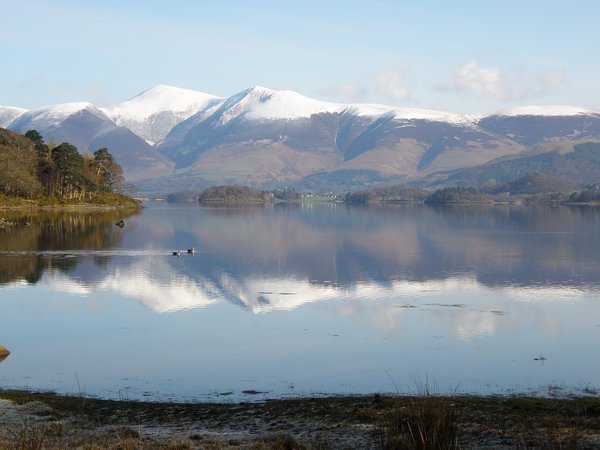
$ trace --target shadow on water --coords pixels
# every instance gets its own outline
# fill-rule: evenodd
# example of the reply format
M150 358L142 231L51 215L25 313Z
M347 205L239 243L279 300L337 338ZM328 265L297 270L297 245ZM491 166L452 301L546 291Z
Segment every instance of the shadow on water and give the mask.
M71 212L47 211L31 212L3 211L0 222L0 285L19 280L35 283L40 279L44 271L51 268L66 272L72 271L78 265L78 258L55 258L44 256L41 252L78 249L79 250L95 250L118 247L122 238L122 233L115 225L116 221L126 219L139 213L135 211ZM106 264L106 257L97 257L95 262L101 266Z

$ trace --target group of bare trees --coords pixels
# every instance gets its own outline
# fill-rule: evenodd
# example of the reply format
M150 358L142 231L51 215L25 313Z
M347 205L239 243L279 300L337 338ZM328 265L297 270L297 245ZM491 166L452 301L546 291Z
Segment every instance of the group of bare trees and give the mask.
M30 198L42 196L81 200L89 199L93 192L115 192L121 190L123 183L122 169L106 148L99 149L92 154L81 155L75 146L68 143L54 145L45 143L43 137L35 130L30 130L23 136L4 130L0 130L0 194Z

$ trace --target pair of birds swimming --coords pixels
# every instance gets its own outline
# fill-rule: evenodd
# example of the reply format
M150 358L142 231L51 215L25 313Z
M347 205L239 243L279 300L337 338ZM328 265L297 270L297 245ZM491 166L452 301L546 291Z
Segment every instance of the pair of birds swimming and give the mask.
M194 247L187 249L187 253L190 254L195 254L196 251ZM181 250L176 250L172 252L173 256L180 256L182 252Z

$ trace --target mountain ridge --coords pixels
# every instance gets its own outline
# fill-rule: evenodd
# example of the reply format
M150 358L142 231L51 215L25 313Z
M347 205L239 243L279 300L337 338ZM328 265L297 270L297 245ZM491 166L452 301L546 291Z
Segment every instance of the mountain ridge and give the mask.
M468 114L371 104L334 103L310 98L291 90L277 90L255 86L226 97L165 85L156 85L117 105L101 108L86 102L74 102L26 111L12 107L0 107L0 124L20 133L35 127L46 139L70 141L84 151L94 151L97 145L109 146L124 168L125 176L148 191L198 188L227 183L257 186L303 186L306 178L314 186L329 186L329 180L338 179L344 189L388 181L449 183L456 173L509 157L515 160L537 146L562 141L600 141L600 110L567 105L519 106L489 114ZM553 159L553 167L566 161L573 166L581 163L563 159Z

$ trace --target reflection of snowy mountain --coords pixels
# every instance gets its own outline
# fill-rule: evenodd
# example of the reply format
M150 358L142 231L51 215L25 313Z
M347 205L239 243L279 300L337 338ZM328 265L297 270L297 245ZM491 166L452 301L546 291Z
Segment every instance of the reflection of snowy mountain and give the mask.
M587 296L586 290L569 287L530 287L508 286L501 289L492 289L467 276L436 280L412 281L398 280L392 283L358 282L349 286L342 286L331 283L317 282L306 279L276 277L272 278L258 277L238 278L224 272L214 277L180 274L162 258L145 258L128 266L121 266L112 272L91 282L85 282L56 271L47 272L41 282L48 289L65 293L87 296L97 292L110 292L137 300L146 307L158 313L205 307L222 301L226 301L255 313L264 313L283 310L293 310L307 303L341 300L357 302L393 302L392 307L400 309L405 308L452 308L465 311L467 304L456 302L467 294L484 297L494 290L517 301L534 302L555 302L566 298L572 301ZM473 329L473 322L481 323L472 319L475 310L470 310L468 316L463 314L462 328ZM431 299L438 297L443 300L434 303Z

